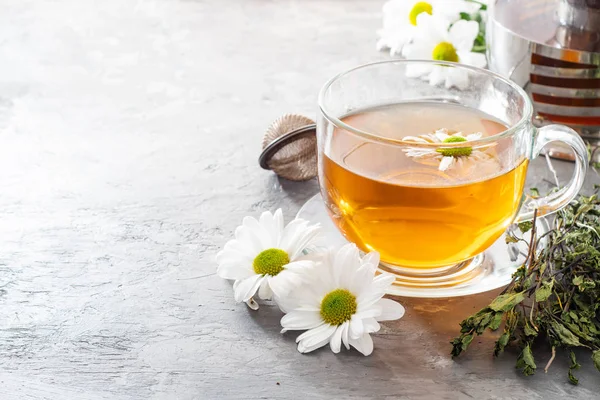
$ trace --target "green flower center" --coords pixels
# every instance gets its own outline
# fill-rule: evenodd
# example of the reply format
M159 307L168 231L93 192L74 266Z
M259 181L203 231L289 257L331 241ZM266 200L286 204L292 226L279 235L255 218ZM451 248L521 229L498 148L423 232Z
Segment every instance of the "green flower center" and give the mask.
M422 13L425 12L431 15L433 9L432 5L426 2L417 2L410 11L409 16L410 23L415 26L417 25L417 16Z
M343 323L350 320L352 316L356 313L357 307L356 297L346 289L336 289L325 296L321 302L321 307L320 314L324 321L329 324L335 326L341 325Z
M263 251L256 256L253 262L253 269L258 274L275 276L284 270L284 266L290 262L288 254L283 250L275 248L271 248Z
M459 62L459 58L455 48L452 43L446 42L442 42L437 44L433 50L432 55L432 59L442 61Z
M445 157L453 157L470 156L472 152L472 147L462 147L458 148L454 148L438 149L436 151L441 154ZM450 136L443 141L443 143L450 143L467 142L466 138L459 136Z

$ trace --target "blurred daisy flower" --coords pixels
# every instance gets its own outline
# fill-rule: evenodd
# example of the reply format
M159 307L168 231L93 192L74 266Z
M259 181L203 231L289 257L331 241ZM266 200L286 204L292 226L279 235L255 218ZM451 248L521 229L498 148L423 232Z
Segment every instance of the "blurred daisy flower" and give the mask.
M475 21L459 20L450 26L449 22L442 18L430 15L426 13L420 13L417 18L418 24L413 42L403 48L403 55L408 59L424 59L454 62L480 67L486 67L486 59L484 54L472 51L475 40L479 33L479 23ZM463 70L440 65L416 64L407 67L407 75L411 77L421 77L428 80L433 85L444 83L447 88L454 86L462 89L468 86L468 74Z
M434 15L443 19L449 24L459 19L462 13L470 14L477 11L482 5L475 3L462 0L430 0L426 1L412 0L390 0L384 4L382 11L383 13L383 27L377 33L378 37L377 48L379 50L389 49L391 56L401 54L403 47L412 40L416 32L416 28L418 24L418 16L422 14Z

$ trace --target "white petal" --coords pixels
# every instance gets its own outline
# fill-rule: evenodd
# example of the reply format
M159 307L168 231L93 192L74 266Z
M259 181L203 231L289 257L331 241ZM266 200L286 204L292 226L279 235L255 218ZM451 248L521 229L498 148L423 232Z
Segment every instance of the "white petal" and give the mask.
M463 90L467 88L469 84L469 77L468 73L464 70L457 68L451 68L447 73L446 81L445 86L447 88L455 87L459 89Z
M245 261L250 263L254 260L244 253L239 252L235 250L227 249L223 249L217 253L215 259L217 263L232 262L241 262Z
M308 228L308 222L304 220L300 219L295 219L288 224L284 229L281 235L281 239L279 243L279 247L287 252L291 259L293 259L293 253L297 251L298 244L297 242L303 238Z
M356 315L353 315L350 321L349 330L349 337L352 338L358 338L363 335L364 331L364 325L362 319L355 314Z
M432 69L432 65L423 63L416 63L414 64L407 64L406 69L406 76L410 78L414 78L424 76L430 73ZM412 59L416 59L421 57L406 57Z
M330 347L333 353L339 353L341 349L341 341L343 330L343 326L337 326L337 327L330 340Z
M288 296L292 290L296 288L301 285L304 281L299 275L289 271L285 270L273 277L270 277L270 287L273 292L277 297L284 298Z
M371 264L375 266L378 266L380 262L380 256L378 252L374 251L372 251L364 256L362 259L363 264L367 263Z
M309 330L300 335L296 340L298 343L298 350L302 353L310 352L322 346L328 342L335 331L336 327L328 324L324 324Z
M359 266L360 262L359 251L355 244L350 243L341 247L335 256L333 264L333 275L334 285L343 288L348 288Z
M284 229L284 220L282 212L282 211L281 207L280 209L276 210L273 219L276 231L278 232L278 235L282 233Z
M461 63L464 64L471 65L476 67L483 68L487 66L487 60L485 55L481 53L477 53L468 51L459 51L458 54Z
M365 327L365 332L367 333L371 333L378 332L380 329L380 325L375 318L368 318L363 320L363 323Z
M306 273L310 273L313 268L315 268L315 262L310 259L302 259L300 260L291 262L285 265L285 270L300 274Z
M445 171L453 165L455 161L455 158L453 157L444 156L441 161L439 166L439 170L441 171Z
M435 45L434 43L415 42L415 43L405 45L403 48L402 55L408 59L432 59L432 52ZM419 76L422 74L413 74L413 76ZM419 65L417 62L413 65Z
M482 133L479 132L477 133L470 134L466 136L467 141L472 141L480 139L482 137Z
M286 225L281 235L281 240L278 246L289 253L289 249L295 240L300 230L306 225L305 221L299 219L295 219Z
M254 249L252 245L247 243L241 242L236 239L234 239L227 242L223 248L222 252L233 253L238 253L242 256L247 258L253 260L256 256L262 249L258 249L258 252Z
M423 138L415 136L404 136L406 137L402 138L402 141L410 142L423 143L430 143L429 141Z
M354 339L350 336L349 344L361 353L366 356L370 355L373 350L373 343L372 339L368 333L364 333L359 339Z
M279 238L281 233L278 229L278 222L276 222L276 217L268 211L262 213L259 220L260 225L264 230L268 236L268 244L266 248L277 248L279 243ZM275 213L280 215L277 217L282 219L281 210L282 209L278 209Z
M436 86L446 81L446 70L449 68L447 67L442 66L438 65L434 65L432 70L429 76L429 81L430 85L435 86Z
M385 273L379 275L371 282L370 287L358 296L357 297L357 303L362 307L367 308L371 306L384 296L387 291L396 279L393 275Z
M270 287L269 282L271 278L267 277L264 278L259 288L258 293L258 297L265 300L271 300L273 296L273 292Z
M296 236L294 241L289 245L287 247L286 251L288 251L289 257L293 260L302 255L303 250L310 246L311 243L316 239L320 232L320 226L318 225L308 226L308 223L306 223L303 230L298 232Z
M234 287L234 297L236 302L240 302L249 300L255 294L258 289L264 278L262 275L255 275L253 276L237 282L238 282Z
M372 318L380 316L382 312L381 306L377 304L380 300L373 305L367 307L361 304L358 305L357 311L355 315L356 318L363 320L367 318Z
M250 265L244 264L227 263L223 263L218 266L217 271L217 275L223 279L242 280L256 274Z
M423 12L417 16L417 30L414 36L416 40L426 41L429 43L436 43L444 42L449 40L448 27L449 29L449 21L437 15L432 15ZM427 58L431 58L431 56Z
M439 15L443 17L449 21L455 21L459 18L459 14L462 10L460 6L465 1L455 1L446 0L442 1L432 2L433 8L433 14Z
M281 324L283 328L282 332L289 330L303 330L312 329L324 324L319 312L309 311L301 311L293 310L281 318Z
M347 350L348 348L349 350L349 327L350 323L347 321L341 325L343 329L342 334L342 341Z
M251 249L253 256L254 257L264 250L271 247L267 236L262 234L257 233L255 229L246 224L237 227L235 231L235 236L237 241L242 243L246 246ZM244 220L245 223L247 218L250 225L252 223L250 217L246 217Z
M367 263L363 265L356 271L348 289L351 293L358 297L370 286L373 280L375 271L375 266Z
M274 247L276 243L272 240L268 231L254 218L248 216L243 219L242 226L246 229L248 233L252 235L254 239L260 243L260 250L262 250Z
M401 318L405 315L405 310L403 306L399 303L390 299L383 298L376 304L381 306L382 310L381 314L377 317L376 316L377 321L387 321L396 320Z
M474 42L479 32L479 23L475 21L469 21L461 19L453 24L449 31L448 36L451 43L453 44L457 51L469 51L473 48Z
M327 337L317 342L313 342L312 341L310 345L308 345L303 341L298 343L297 350L301 353L308 353L320 348L324 346L330 341L330 337Z
M440 142L442 142L450 137L448 134L440 130L439 130L434 133L435 138Z

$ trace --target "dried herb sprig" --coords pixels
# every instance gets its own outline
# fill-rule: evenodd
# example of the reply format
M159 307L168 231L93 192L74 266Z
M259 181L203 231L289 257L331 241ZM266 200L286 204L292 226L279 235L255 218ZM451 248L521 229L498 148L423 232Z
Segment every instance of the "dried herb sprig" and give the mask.
M580 367L572 348L579 347L589 349L595 366L600 372L600 201L597 195L589 197L581 196L556 215L553 229L538 237L534 223L519 225L522 231L531 231L528 254L525 263L513 274L513 279L506 289L485 308L461 322L461 334L451 342L453 356L457 356L467 349L475 335L482 335L487 329L496 330L503 326L503 332L495 344L494 355L498 356L510 344L521 349L515 365L526 375L533 375L537 368L531 346L538 340L547 340L552 349L551 357L544 369L548 370L558 349L569 351L570 363L568 378L572 384L579 383L573 372ZM510 237L507 242L524 240Z

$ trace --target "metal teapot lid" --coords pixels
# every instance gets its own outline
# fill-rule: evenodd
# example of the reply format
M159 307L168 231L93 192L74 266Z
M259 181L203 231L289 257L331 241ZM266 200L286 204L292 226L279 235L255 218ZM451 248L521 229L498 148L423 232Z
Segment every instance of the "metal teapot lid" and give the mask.
M517 35L532 42L556 48L576 50L586 52L600 52L600 0L497 0L493 7L493 19ZM600 65L600 56L592 64Z

